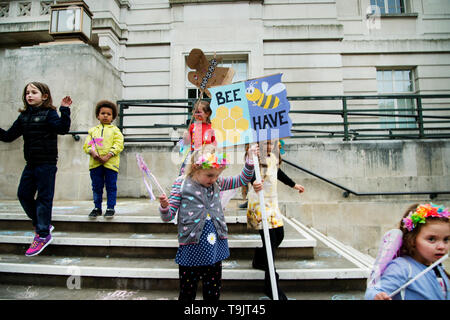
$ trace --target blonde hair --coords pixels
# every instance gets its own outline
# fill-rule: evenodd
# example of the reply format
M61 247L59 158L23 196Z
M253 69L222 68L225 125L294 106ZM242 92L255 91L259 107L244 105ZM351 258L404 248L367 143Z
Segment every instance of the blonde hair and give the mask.
M186 169L186 175L190 177L192 177L195 172L199 170L203 170L201 166L196 165L196 163L200 158L200 157L209 153L212 154L216 152L216 149L214 145L210 144L206 144L199 149L194 151L191 156L191 158L189 162L189 164Z

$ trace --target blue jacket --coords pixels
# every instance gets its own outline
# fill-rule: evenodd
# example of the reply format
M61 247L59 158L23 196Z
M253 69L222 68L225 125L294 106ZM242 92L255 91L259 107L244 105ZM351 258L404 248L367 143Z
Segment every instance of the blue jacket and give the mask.
M376 294L383 292L390 294L399 288L428 267L407 256L395 258L389 263L381 277L380 281L373 287L368 287L365 294L365 299L369 300L373 300ZM445 296L434 271L430 270L408 286L405 290L404 300L450 300L450 296L449 292L450 286L449 280L441 266L437 266L439 272L445 283L447 292ZM392 300L402 300L401 293L398 293Z

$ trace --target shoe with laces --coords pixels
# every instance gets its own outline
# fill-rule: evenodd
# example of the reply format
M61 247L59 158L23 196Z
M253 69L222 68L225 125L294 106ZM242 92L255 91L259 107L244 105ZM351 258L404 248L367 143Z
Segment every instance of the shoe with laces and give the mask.
M101 216L102 214L102 213L101 209L97 208L94 208L91 212L88 217L91 218L96 218L97 216Z
M33 241L31 245L24 255L28 256L33 256L37 255L43 251L52 241L53 240L51 234L49 234L46 238L42 238L37 235L35 236Z
M113 218L114 214L115 214L115 210L110 208L108 208L105 212L105 213L104 217L107 218Z

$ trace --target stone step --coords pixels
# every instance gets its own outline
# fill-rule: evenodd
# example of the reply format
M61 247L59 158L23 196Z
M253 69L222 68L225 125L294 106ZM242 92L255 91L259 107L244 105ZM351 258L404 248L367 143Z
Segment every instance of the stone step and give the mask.
M77 300L84 300L88 301L101 300L153 300L158 303L158 300L167 300L171 301L178 300L179 290L152 290L148 289L140 290L136 290L120 288L106 289L108 288L76 288L70 289L66 287L46 286L7 284L0 284L0 300L16 300L37 300L41 301L46 300L56 300L60 301ZM285 291L289 300L295 300L304 301L313 300L317 302L319 300L360 300L364 299L364 290L342 290L339 288L329 287L328 289L316 291L306 290L297 290ZM237 290L231 290L224 287L221 293L220 301L243 301L263 303L269 302L270 299L260 290L251 291ZM197 300L202 300L201 284L197 293ZM104 315L104 310L98 309L100 314ZM179 315L183 312L178 313L174 312L175 315ZM271 303L271 310L275 307ZM284 303L282 308L286 311ZM179 302L174 302L176 306ZM145 306L140 304L137 306Z
M0 274L3 282L0 288L0 298L27 286L22 292L25 296L31 287L37 292L43 292L51 299L50 293L63 292L68 295L86 292L85 297L96 294L98 298L122 299L126 292L140 292L143 296L176 299L178 292L178 266L173 261L178 247L175 225L161 222L155 204L141 199L119 200L115 217L107 221L103 218L93 221L86 217L92 208L90 202L55 202L52 223L56 226L53 232L54 242L36 257L25 257L24 253L35 234L30 230L31 224L17 201L3 202L0 208ZM285 238L277 252L275 263L280 279L280 285L289 297L306 297L305 292L330 297L344 297L349 292L353 292L352 297L362 297L372 261L366 256L349 247L306 226L294 218L285 218ZM262 292L264 272L253 268L251 264L254 248L261 245L260 235L247 230L241 233L237 226L229 235L230 257L223 262L223 299L247 299L258 299L264 296ZM245 226L245 210L238 210L235 206L226 210L228 225ZM169 226L174 230L156 230L150 233L146 224L154 226ZM201 286L198 294L201 298Z
M116 216L110 220L100 217L95 220L89 219L86 214L91 208L91 202L78 202L76 206L64 205L59 204L54 206L52 222L55 228L52 234L54 239L52 243L42 254L50 255L55 254L62 254L84 256L137 257L143 256L173 257L178 247L177 235L177 228L175 224L162 222L158 214L154 214L157 206L136 200L118 201ZM20 209L20 203L11 201L7 206L1 206L0 213L0 252L22 254L26 251L34 236L34 231L30 231L31 224L29 219ZM262 246L261 237L256 231L247 229L245 216L238 210L226 210L229 230L229 237L228 241L232 258L252 257L255 247ZM285 225L285 237L277 253L277 257L284 258L294 257L313 258L316 241L306 233L298 230L288 221ZM126 212L127 208L136 205L136 211Z
M117 201L116 212L113 218L106 218L102 215L94 219L87 217L92 209L92 203L89 201L60 201L53 207L52 216L52 224L61 231L77 231L82 230L88 232L122 232L145 233L177 233L175 220L168 222L163 222L160 217L158 209L159 204L154 201L150 202L144 199L128 199ZM23 211L18 201L8 200L3 200L0 204L0 228L13 230L30 228L30 220ZM246 224L246 210L238 209L236 201L231 201L225 211L225 218L230 233L256 233L255 231L248 228Z
M26 257L22 255L2 253L0 257L0 272L2 276L2 283L14 285L49 286L73 288L78 285L83 288L102 288L130 290L154 290L152 291L176 290L178 285L178 268L174 261L174 256L167 258L133 258L89 257L62 255L41 255L33 257ZM317 238L317 245L315 253L315 259L292 258L288 259L276 259L275 265L280 276L280 284L286 292L328 290L332 288L340 292L351 290L362 291L365 287L366 280L370 266L366 261L346 248L340 249L340 244L328 241L324 238ZM252 268L250 259L235 259L229 258L223 262L223 272L224 290L234 290L242 286L242 281L245 281L245 292L256 292L261 291L264 276L264 272ZM298 228L307 228L296 222Z
M66 286L77 285L77 276L85 288L120 288L132 290L176 290L178 286L178 267L174 261L174 257L168 258L135 258L87 257L60 255L41 255L29 258L23 255L9 254L0 254L0 271L2 275L2 283L56 286ZM364 287L367 274L367 268L321 243L314 260L298 258L282 259L276 259L275 265L280 278L280 284L287 290L317 290L331 287L342 290L360 290ZM246 282L245 291L259 290L263 284L264 272L253 268L250 259L232 259L231 257L223 262L223 275L224 287L235 288L242 286L242 281Z
M75 232L58 232L56 230L52 233L53 241L40 255L59 255L64 254L69 255L121 257L125 258L145 256L174 257L178 248L178 242L176 238L176 234L153 234L99 233ZM20 255L26 251L33 239L34 233L29 231L19 230L0 230L0 252L7 253L12 253ZM285 258L294 257L299 257L312 259L314 256L314 241L309 239L285 239L277 252L276 256ZM261 246L261 240L259 234L251 235L230 234L228 240L231 257L249 257L253 255L254 248Z

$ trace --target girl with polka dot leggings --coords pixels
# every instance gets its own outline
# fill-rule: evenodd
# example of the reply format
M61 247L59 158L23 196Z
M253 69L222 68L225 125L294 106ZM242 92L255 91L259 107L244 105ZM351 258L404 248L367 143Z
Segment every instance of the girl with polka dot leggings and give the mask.
M238 176L225 178L220 176L227 164L225 154L217 154L214 146L208 144L193 153L190 166L186 169L186 176L179 176L173 184L170 196L163 195L159 196L161 217L163 221L170 221L177 217L178 237L179 247L174 261L179 265L180 289L179 301L195 301L198 281L202 280L203 292L203 299L209 301L216 301L220 299L222 267L222 261L228 258L230 254L227 240L228 236L228 229L226 225L220 198L221 191L237 188L247 184L253 176L254 165L251 161L254 153L258 153L256 146L251 148L242 172Z

